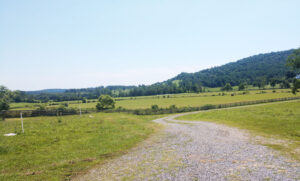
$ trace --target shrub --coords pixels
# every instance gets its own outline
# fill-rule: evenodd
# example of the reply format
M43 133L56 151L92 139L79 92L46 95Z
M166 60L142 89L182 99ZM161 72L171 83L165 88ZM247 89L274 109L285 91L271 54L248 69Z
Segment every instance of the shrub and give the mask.
M45 111L46 109L45 105L38 105L38 106L37 110L41 111Z
M152 105L151 108L153 111L158 111L159 109L158 105Z
M216 106L211 104L207 104L205 105L201 107L200 106L200 110L204 110L215 109L216 107Z
M57 110L60 112L65 112L67 108L63 105L60 105Z

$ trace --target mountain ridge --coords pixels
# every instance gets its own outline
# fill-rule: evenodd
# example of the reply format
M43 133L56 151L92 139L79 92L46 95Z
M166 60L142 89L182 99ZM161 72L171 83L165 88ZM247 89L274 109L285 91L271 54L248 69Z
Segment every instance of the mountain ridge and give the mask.
M26 100L31 101L40 100L45 101L49 100L60 101L69 100L92 99L98 98L101 94L107 94L116 97L141 96L165 94L171 94L193 92L201 92L205 91L205 87L222 87L229 82L233 86L241 84L245 84L257 86L261 84L265 85L275 80L276 84L283 84L288 85L288 80L291 81L291 78L295 77L296 73L286 66L286 59L295 49L291 49L289 50L259 54L248 57L232 62L223 65L202 70L192 73L181 73L170 79L150 85L128 86L101 86L92 88L70 89L46 89L46 90L26 92L27 96Z
M210 68L198 71L199 72L189 73L183 72L172 78L166 81L171 81L178 80L185 81L188 79L193 82L197 81L201 82L203 86L212 87L218 87L223 86L227 83L231 83L233 85L237 85L242 82L247 82L251 85L257 77L261 77L265 76L268 82L271 78L278 77L283 77L286 73L290 71L288 67L285 66L286 59L295 49L291 49L289 50L267 53L263 53L255 55L238 60L234 62L230 62L223 65ZM232 80L238 76L242 79L242 81ZM243 72L246 76L241 75ZM255 72L249 72L250 70ZM217 78L214 76L220 76ZM211 82L207 82L208 79Z

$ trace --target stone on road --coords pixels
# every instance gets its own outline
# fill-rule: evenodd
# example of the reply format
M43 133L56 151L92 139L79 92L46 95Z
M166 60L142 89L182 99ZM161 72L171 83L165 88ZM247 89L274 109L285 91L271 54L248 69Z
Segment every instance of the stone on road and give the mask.
M194 122L173 120L180 115L155 120L155 122L163 124L165 128L159 132L132 149L129 153L114 159L91 170L85 175L77 177L73 180L300 180L300 163L292 160L281 155L276 151L255 143L251 140L251 136L244 131L226 126L208 122Z

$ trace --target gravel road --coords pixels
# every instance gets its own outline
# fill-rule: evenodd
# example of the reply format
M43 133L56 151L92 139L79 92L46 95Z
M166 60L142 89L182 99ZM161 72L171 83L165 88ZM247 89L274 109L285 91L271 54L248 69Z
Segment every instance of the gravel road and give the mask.
M245 131L209 122L194 122L174 120L174 119L184 114L154 120L158 123L163 124L165 128L140 144L134 148L127 154L109 161L105 164L90 170L87 174L76 178L73 180L215 180L296 180L300 180L300 163L289 158L281 156L278 152L256 143L249 134Z

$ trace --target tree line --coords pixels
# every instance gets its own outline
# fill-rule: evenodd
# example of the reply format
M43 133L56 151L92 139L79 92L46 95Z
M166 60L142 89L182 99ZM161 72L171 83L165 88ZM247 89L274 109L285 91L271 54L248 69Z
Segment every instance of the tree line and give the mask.
M193 92L194 93L206 92L206 87L223 87L222 90L227 91L231 90L230 86L239 86L239 90L244 90L248 85L252 85L256 87L263 88L269 84L273 87L279 84L281 88L289 88L291 84L298 85L298 81L295 81L294 78L299 71L299 64L296 62L299 61L299 49L295 50L291 50L258 55L246 58L233 63L229 63L222 66L204 70L194 73L182 73L172 79L162 82L150 85L128 86L102 86L93 88L77 89L71 89L63 90L49 92L37 91L39 92L10 91L10 100L14 102L43 102L56 101L54 102L80 100L84 101L87 99L97 99L102 95L108 95L112 97L145 96L150 95L168 94L187 93ZM7 88L2 87L2 92L6 92ZM2 99L2 100L7 100L7 94ZM288 67L294 67L292 69Z

